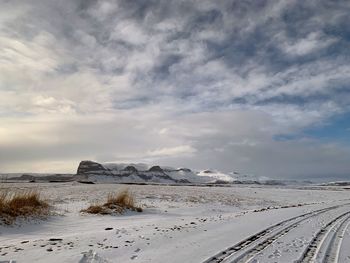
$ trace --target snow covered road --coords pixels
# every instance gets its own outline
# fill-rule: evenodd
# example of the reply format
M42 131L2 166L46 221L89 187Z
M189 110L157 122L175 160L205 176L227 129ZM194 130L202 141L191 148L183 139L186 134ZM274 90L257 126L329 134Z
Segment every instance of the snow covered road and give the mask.
M215 262L344 262L345 259L349 260L350 253L345 249L341 250L342 240L349 226L350 216L350 204L344 204L330 207L303 214L280 222L251 236L248 238L222 251L204 262L206 263ZM339 261L340 250L342 253L342 261Z

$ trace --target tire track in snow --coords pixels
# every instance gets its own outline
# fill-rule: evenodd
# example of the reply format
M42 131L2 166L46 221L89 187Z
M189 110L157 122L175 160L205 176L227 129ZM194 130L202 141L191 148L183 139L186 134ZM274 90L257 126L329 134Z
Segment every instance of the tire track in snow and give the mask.
M346 230L350 223L350 211L348 211L335 218L320 229L305 250L301 258L296 262L300 263L313 262L326 262L324 263L333 262L338 262L340 251L341 244Z
M331 245L328 250L326 255L325 262L339 262L340 250L341 248L344 235L350 224L350 217L347 217L346 221L345 219L344 221L340 227L338 232L334 237L332 241Z
M310 212L297 216L288 219L280 222L257 233L222 251L211 257L203 262L204 263L234 262L249 262L260 252L270 245L276 240L286 234L291 230L297 227L301 223L312 217L319 215L338 208L342 206L349 205L350 203L346 203L348 204L338 205L321 209Z

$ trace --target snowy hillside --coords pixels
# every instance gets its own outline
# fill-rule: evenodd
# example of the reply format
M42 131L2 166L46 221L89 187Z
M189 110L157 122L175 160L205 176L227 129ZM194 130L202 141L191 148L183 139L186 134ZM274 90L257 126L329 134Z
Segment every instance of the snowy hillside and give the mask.
M81 180L85 180L101 182L143 182L166 183L214 183L218 181L223 182L232 182L235 180L231 175L222 173L217 171L213 172L208 170L197 172L187 168L179 168L163 167L155 165L150 167L146 164L140 163L136 164L118 163L110 163L102 164L91 161L81 161L77 170L77 177Z

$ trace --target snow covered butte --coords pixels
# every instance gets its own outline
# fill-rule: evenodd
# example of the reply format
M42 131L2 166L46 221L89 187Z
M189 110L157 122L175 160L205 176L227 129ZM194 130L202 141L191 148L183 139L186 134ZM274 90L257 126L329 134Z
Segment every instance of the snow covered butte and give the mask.
M81 161L78 167L77 174L90 174L96 172L100 173L102 171L106 171L106 170L101 164L91 161Z
M172 170L165 170L159 166L153 166L148 169L145 169L146 165L140 164L116 164L112 163L102 164L95 162L87 160L88 161L81 161L78 167L76 176L82 180L85 180L101 182L120 182L133 183L142 182L165 183L190 183L191 181L185 178L187 176L181 176L182 170L177 171L176 169ZM186 173L193 173L188 168ZM179 175L175 176L178 171Z
M177 168L156 165L152 166L142 163L100 163L89 160L80 161L76 174L4 174L0 174L0 180L7 181L9 180L15 182L19 181L38 182L66 182L77 181L83 183L121 183L152 184L166 184L171 185L178 184L220 186L229 186L232 184L260 184L271 185L300 184L297 182L266 179L262 180L256 177L252 177L235 172L224 173L217 170L200 170L195 171L185 167Z
M141 163L103 163L103 164L87 160L80 162L75 178L79 181L122 183L152 183L175 184L218 184L239 182L232 174L228 174L217 171L206 170L200 171L193 171L188 168L181 168L163 167L156 165L149 167L148 165Z

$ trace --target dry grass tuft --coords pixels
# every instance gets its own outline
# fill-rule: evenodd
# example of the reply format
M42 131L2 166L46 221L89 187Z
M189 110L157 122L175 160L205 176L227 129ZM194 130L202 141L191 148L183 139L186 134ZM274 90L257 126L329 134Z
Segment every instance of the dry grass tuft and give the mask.
M92 205L87 208L88 209L81 210L81 212L84 212L92 214L109 214L108 210L103 206L99 205Z
M127 188L119 193L112 193L108 194L107 198L107 202L102 205L95 204L90 206L86 209L81 210L81 212L95 214L116 214L114 213L120 214L124 212L128 209L129 210L133 211L142 212L142 208L135 205L135 199L132 193L129 192Z
M127 188L119 193L112 193L108 194L106 206L114 205L118 205L122 207L128 208L132 208L135 207L135 199L133 195L128 190Z
M7 192L0 192L0 220L5 224L11 224L18 218L42 217L48 215L50 206L40 197L40 193L37 191L13 192L14 193Z

